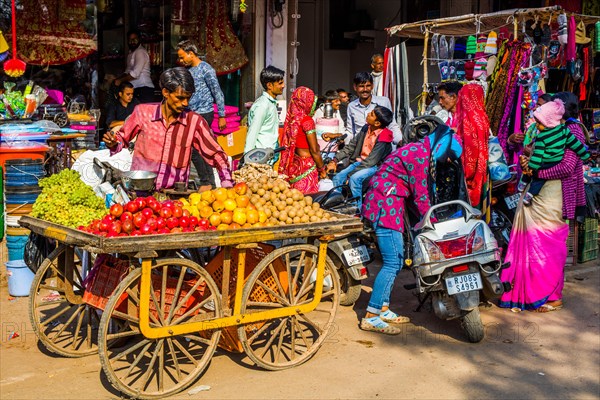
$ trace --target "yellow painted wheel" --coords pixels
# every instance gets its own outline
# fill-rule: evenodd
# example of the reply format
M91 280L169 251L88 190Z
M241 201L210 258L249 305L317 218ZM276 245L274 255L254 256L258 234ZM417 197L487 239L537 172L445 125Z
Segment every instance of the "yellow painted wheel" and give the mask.
M321 301L313 311L241 326L238 329L238 335L249 358L260 367L270 370L281 370L301 364L311 358L330 335L335 332L334 320L339 304L340 289L338 276L335 267L327 257L323 282L316 282L318 248L312 245L292 245L275 250L262 260L249 277L242 295L242 313L250 313L268 310L275 310L286 307L294 307L309 303L314 299L314 292L317 284L323 284L323 293Z
M158 339L148 339L139 331L139 301L141 268L136 268L122 281L109 300L101 320L99 332L99 355L104 372L113 386L128 396L143 399L158 399L177 393L194 383L208 365L217 347L221 331L217 329L199 334L187 334ZM223 312L218 288L206 270L194 262L186 259L175 258L158 260L152 267L150 298L150 326L155 327L183 324L189 322L222 317Z

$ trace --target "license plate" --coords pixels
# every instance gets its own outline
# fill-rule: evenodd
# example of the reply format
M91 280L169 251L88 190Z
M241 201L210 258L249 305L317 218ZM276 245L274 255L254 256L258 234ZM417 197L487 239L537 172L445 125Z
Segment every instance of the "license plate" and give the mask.
M478 290L482 289L482 284L481 277L479 273L469 273L471 274L466 274L454 276L446 279L446 284L447 290L449 295L470 291Z
M356 265L361 263L368 262L370 259L366 245L361 245L354 248L346 250L343 253L347 263L350 266Z
M518 193L511 196L505 197L505 201L507 206L509 209L513 209L516 208L517 205L521 194L519 193Z

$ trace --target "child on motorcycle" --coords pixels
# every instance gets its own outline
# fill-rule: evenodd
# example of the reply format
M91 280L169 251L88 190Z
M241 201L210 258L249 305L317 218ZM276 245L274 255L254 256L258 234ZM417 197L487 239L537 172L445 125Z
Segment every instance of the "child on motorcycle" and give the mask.
M378 166L392 151L393 132L386 127L393 121L393 114L387 107L377 106L366 116L366 124L356 136L341 150L337 153L335 157L328 165L328 169L335 172L338 164L342 162L347 166L332 178L334 187L342 185L348 181L353 197L358 198L359 210L362 203L363 182L375 174Z

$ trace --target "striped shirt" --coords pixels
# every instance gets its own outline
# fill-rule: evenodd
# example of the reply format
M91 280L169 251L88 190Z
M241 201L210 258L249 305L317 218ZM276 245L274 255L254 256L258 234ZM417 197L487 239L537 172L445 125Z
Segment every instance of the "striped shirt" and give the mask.
M586 148L562 123L554 128L550 128L540 131L535 141L533 152L529 161L529 167L533 170L537 170L547 163L558 163L564 158L565 148L572 150L582 159L586 161L590 156Z
M182 112L175 121L168 126L162 115L161 104L152 103L138 105L117 134L118 145L111 149L111 155L119 152L137 137L132 163L131 170L141 170L154 172L158 174L156 181L156 190L163 188L172 188L175 182L188 182L192 147L195 148L209 165L217 169L223 187L229 187L233 186L232 176L227 156L214 137L204 118L194 112Z
M217 103L218 117L225 117L225 111L224 96L218 82L215 70L207 63L203 61L198 65L188 69L192 75L194 82L195 90L189 102L189 109L197 113L202 114L213 113L213 103Z

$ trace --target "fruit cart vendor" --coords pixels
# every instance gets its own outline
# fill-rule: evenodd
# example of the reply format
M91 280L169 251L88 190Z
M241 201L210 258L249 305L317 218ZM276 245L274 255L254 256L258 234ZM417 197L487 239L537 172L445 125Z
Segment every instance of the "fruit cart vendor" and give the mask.
M227 156L217 142L205 120L197 113L185 110L194 89L194 82L192 76L185 68L178 67L165 70L160 77L160 86L162 90L163 100L160 104L153 103L138 105L118 132L106 132L103 139L112 154L119 152L137 137L131 170L141 170L157 172L156 190L163 188L172 188L175 182L188 182L192 147L196 149L209 165L217 169L223 187L233 187L232 176Z

